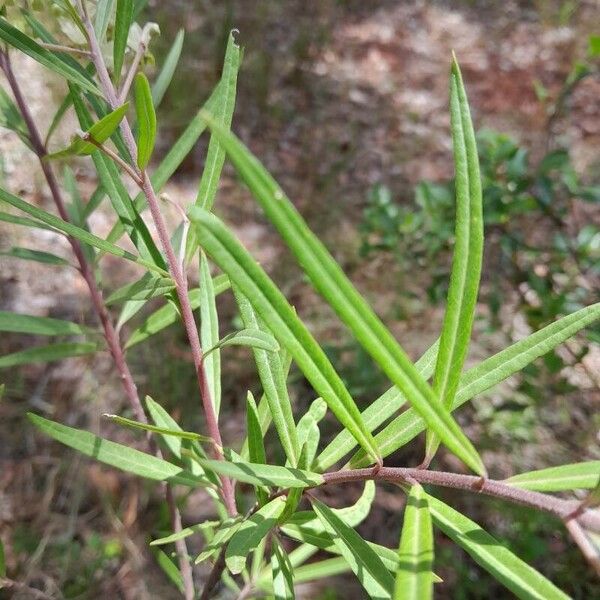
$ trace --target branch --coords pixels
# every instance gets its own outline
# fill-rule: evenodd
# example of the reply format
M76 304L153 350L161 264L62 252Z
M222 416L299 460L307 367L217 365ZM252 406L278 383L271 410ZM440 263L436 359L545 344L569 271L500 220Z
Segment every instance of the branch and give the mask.
M161 213L159 202L147 173L143 170L140 174L143 183L142 187L156 228L159 240L165 254L171 275L174 280L184 325L192 353L201 399L210 437L215 441L217 446L223 447L216 413L214 408L202 359L202 351L198 331L189 300L187 278L175 255L164 219ZM112 109L116 109L120 104L119 97L111 80L98 43L94 28L84 6L82 16L88 39L92 58L101 88ZM233 485L228 477L220 476L222 486L221 493L228 513L232 516L237 514ZM125 142L132 157L137 156L137 148L134 135L126 117L121 121L120 126ZM215 458L222 460L223 456L221 452L214 450Z
M580 504L578 500L567 500L539 492L521 489L506 482L488 479L483 479L477 476L463 475L446 472L432 471L415 468L398 468L382 467L377 471L371 468L351 470L344 470L323 474L325 485L367 480L384 481L395 483L406 483L413 480L419 483L463 490L486 495L539 510L554 515L566 523L572 519ZM585 528L600 533L600 512L587 510L577 516L576 520Z
M88 287L94 309L101 323L105 339L132 409L139 422L147 423L146 415L141 402L118 335L110 318L101 292L98 286L92 269L86 259L80 243L68 235L68 239L78 263L80 271ZM60 188L51 165L44 158L47 154L47 150L13 72L8 53L0 50L0 67L4 72L20 112L26 124L34 151L37 156L50 190L59 215L66 223L70 220ZM188 558L186 541L182 539L175 542L187 599L192 600L194 595L192 573ZM167 504L169 508L173 530L178 534L181 530L181 516L176 506L171 487L166 483L165 490ZM151 452L160 457L162 453L149 435L147 439Z

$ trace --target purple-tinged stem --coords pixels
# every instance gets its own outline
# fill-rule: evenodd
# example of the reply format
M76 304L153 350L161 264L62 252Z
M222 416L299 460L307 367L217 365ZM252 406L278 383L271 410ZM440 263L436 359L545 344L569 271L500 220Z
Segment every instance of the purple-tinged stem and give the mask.
M218 448L223 446L216 413L213 404L206 374L202 359L203 355L197 327L189 300L187 278L176 257L157 197L146 171L141 171L142 186L157 232L159 240L166 257L170 272L175 284L185 330L189 341L209 435L217 443L212 447L216 459L223 459L222 453ZM113 110L119 106L120 100L109 74L101 52L93 25L84 7L82 16L88 39L89 47L100 85L107 100ZM237 514L233 484L228 477L221 476L222 487L221 492L226 509L232 517ZM137 156L137 146L129 121L125 117L119 125L132 159Z
M105 305L102 293L98 286L92 269L86 259L79 241L67 235L70 245L78 263L78 268L88 287L94 309L101 323L106 342L131 407L138 421L147 423L146 415L141 402L119 338ZM53 199L60 217L66 222L70 221L58 182L50 163L46 160L47 150L15 76L7 52L0 52L0 67L4 72L28 131L32 146L38 158ZM180 538L175 544L184 586L186 600L193 600L194 596L193 578L185 540ZM174 532L178 533L182 530L181 517L169 484L165 484L166 499ZM161 451L148 435L149 446L152 453L161 456Z

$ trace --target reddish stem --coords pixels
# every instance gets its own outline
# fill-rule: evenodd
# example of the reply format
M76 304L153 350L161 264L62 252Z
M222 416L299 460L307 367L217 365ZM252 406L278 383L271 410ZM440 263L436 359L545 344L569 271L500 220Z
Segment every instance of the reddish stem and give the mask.
M217 447L223 448L216 412L215 412L202 359L202 350L197 327L189 300L187 278L176 257L164 219L161 212L158 199L146 171L141 171L142 186L157 232L159 240L166 257L169 270L175 284L185 330L189 341L209 435L217 444L212 448L216 459L223 459L223 455ZM85 10L83 10L83 18L91 55L102 90L113 111L119 106L120 100L110 77L99 46L93 26ZM237 514L233 484L228 477L221 476L222 487L221 492L226 509L232 517ZM120 128L131 157L137 156L137 146L129 121L125 118L121 121Z
M105 305L101 291L98 286L92 269L86 259L79 241L74 238L66 236L78 263L78 268L88 287L94 309L101 323L105 339L131 407L138 421L146 423L148 422L118 336ZM49 163L45 158L48 154L29 108L16 79L7 53L0 51L0 67L4 72L11 88L17 105L25 122L33 149L38 158L53 199L60 217L66 222L70 221L58 182ZM192 571L189 563L186 541L182 539L175 542L187 599L192 600L194 595ZM180 532L182 528L181 517L176 505L170 485L165 484L165 493L174 532ZM162 458L160 450L149 435L148 441L151 452Z
M481 478L481 477L444 472L424 470L419 468L399 468L381 467L376 473L372 468L351 470L344 470L322 474L326 484L334 484L372 479L378 481L387 481L395 483L406 483L412 480L422 484L427 484L463 490L487 495L546 512L555 516L566 522L572 518L575 510L580 506L580 502L576 500L567 500L546 494L519 488L507 482ZM585 511L576 518L583 527L600 533L600 513L596 511Z

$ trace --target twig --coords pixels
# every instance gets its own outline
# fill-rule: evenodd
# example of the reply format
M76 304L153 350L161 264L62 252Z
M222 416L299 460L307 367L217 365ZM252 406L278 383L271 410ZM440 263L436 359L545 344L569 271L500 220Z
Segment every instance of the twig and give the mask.
M107 344L131 407L138 420L147 424L147 419L117 333L109 315L92 269L86 259L81 246L77 240L69 236L68 240L79 265L79 269L88 287L94 309L101 323ZM68 223L69 218L59 185L53 170L48 161L44 160L47 151L28 106L16 79L7 53L0 50L0 66L5 74L28 130L34 151L38 158L60 217ZM175 543L187 600L192 600L194 595L192 572L188 559L187 546L183 538ZM166 499L171 515L174 532L179 533L181 529L181 518L175 503L170 486L166 484ZM151 452L160 456L160 451L149 436L147 437Z
M83 140L92 144L105 154L126 172L141 189L143 184L143 183L141 178L137 171L129 164L124 160L115 152L107 146L97 141L87 132L82 132L80 136Z
M139 45L133 60L126 77L118 94L119 103L124 103L132 84L135 75L147 48L145 43L141 42Z
M90 58L91 54L89 51L82 49L74 48L57 44L50 43L44 42L38 42L39 45L46 49L60 52L74 54Z
M143 183L142 188L150 210L162 248L165 253L170 272L175 284L183 321L191 349L209 435L219 446L223 446L216 413L214 409L207 377L202 362L202 351L198 331L189 300L187 278L175 255L164 219L161 213L158 199L147 173L144 171L140 173ZM87 34L92 58L101 88L113 111L119 106L120 102L104 61L92 23L84 7L82 17ZM237 514L233 485L229 477L221 476L222 487L221 492L226 509L231 516ZM125 117L119 125L131 156L137 156L137 147L129 121ZM216 450L215 458L222 460L224 456Z
M323 474L325 485L367 480L372 479L376 481L388 481L394 483L404 483L411 479L420 483L463 490L486 495L539 510L553 515L566 522L570 520L581 503L577 500L566 500L551 495L519 488L503 481L486 479L482 482L481 477L444 472L424 470L417 468L397 468L383 467L375 474L371 468L364 469L344 470ZM600 512L587 510L578 516L577 520L584 528L600 533Z

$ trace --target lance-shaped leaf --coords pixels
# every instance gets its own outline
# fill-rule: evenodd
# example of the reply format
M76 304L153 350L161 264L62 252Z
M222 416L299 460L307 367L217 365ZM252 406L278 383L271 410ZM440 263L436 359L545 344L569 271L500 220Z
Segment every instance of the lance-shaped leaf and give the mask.
M202 111L212 111L222 100L223 89L219 83L215 88L203 107L191 120L186 128L151 175L151 181L155 191L159 192L181 164L185 158L194 147L199 137L207 127ZM125 231L123 224L118 222L113 227L106 239L112 242L118 241ZM142 192L135 199L133 205L137 211L142 211L147 205L146 198Z
M237 79L241 58L240 48L235 42L233 32L229 32L222 74L219 85L221 89L221 101L212 107L212 113L214 117L226 130L230 129L235 106ZM211 134L204 168L200 182L195 204L208 211L212 210L215 200L225 158L225 151L220 144L217 138ZM188 260L193 256L198 244L195 233L192 229L188 235L186 258Z
M600 481L600 461L589 461L579 463L563 465L519 474L509 478L505 482L520 488L543 492L554 492L581 489L591 489L596 487Z
M125 344L125 349L128 349L146 340L179 320L180 316L177 309L173 304L169 303L153 312L141 325L134 330ZM230 288L230 283L227 275L220 275L213 278L213 286L215 297ZM200 288L196 288L189 291L188 296L192 309L195 310L200 307L202 295Z
M318 486L324 482L322 475L299 469L272 465L267 465L242 462L231 462L220 460L198 459L198 461L205 469L210 470L220 475L224 475L233 479L255 485L286 488L301 488Z
M9 45L17 49L31 57L42 65L80 87L84 90L93 94L100 95L100 91L93 82L50 51L44 48L28 36L14 27L4 18L0 16L0 39Z
M205 351L203 357L203 362L211 398L216 414L219 414L221 399L221 363L219 350L221 346L219 338L219 323L216 305L216 295L214 291L209 265L205 254L201 251L200 256L199 287L201 296L200 305L200 338L201 346Z
M325 247L310 230L293 205L263 166L235 136L225 130L209 117L208 121L213 133L224 147L240 176L248 186L270 221L274 224L316 289L353 333L357 340L373 358L388 377L403 393L407 399L426 421L428 426L438 434L446 446L478 474L485 474L485 468L472 444L417 370L406 354L366 301L355 288Z
M11 130L18 135L25 145L31 148L31 143L26 125L20 112L6 91L2 88L0 88L0 126Z
M155 558L158 565L168 578L175 586L181 594L184 594L184 584L182 575L178 567L172 558L159 548L154 547L150 549Z
M269 328L278 341L291 355L316 391L326 402L336 417L354 436L363 448L377 461L378 452L370 434L362 421L359 410L325 354L278 288L219 219L200 208L192 207L190 217L195 228L200 244L232 282L250 302L257 314Z
M153 152L156 136L156 115L149 83L144 73L140 72L136 74L134 83L135 105L138 125L137 146L137 162L138 166L141 170L145 169L149 162Z
M43 229L49 231L57 232L54 228L50 227L43 223L33 219L30 219L26 217L22 217L1 211L0 212L0 221L7 222L13 224L30 228Z
M137 421L117 415L111 414L103 414L104 417L118 424L126 427L160 434L164 436L173 436L178 438L210 443L214 442L211 438L194 432L184 431L180 429L172 429L155 426L150 424Z
M179 425L159 403L147 395L145 399L146 406L151 419L157 427L167 429L173 431L183 431ZM180 438L169 435L163 435L163 439L166 445L169 449L177 458L181 458L181 451L182 443Z
M127 301L134 301L145 300L164 295L175 288L174 281L169 277L159 277L151 273L145 273L138 281L121 287L108 296L106 302L108 305Z
M263 437L256 405L253 395L248 391L247 396L246 410L247 414L247 432L249 456L251 462L257 464L266 464L266 456ZM262 506L266 504L268 494L260 485L256 490L258 502Z
M0 256L4 256L16 258L57 266L70 266L69 261L52 253L21 247L12 247L11 249L5 252L0 252Z
M115 84L119 82L125 54L129 32L134 16L134 0L117 0L117 4L114 29L113 52L113 60L114 78Z
M311 498L311 502L315 511L327 532L333 537L336 546L351 568L371 598L391 598L394 585L394 580L377 555L364 539L353 529L349 527L327 506L315 498Z
M278 518L283 510L285 505L285 501L283 497L277 497L261 508L248 519L247 518L231 538L227 547L225 555L225 560L227 567L233 574L237 574L241 572L245 566L247 557L258 545L261 541L275 526Z
M219 521L205 521L201 523L184 528L180 531L151 541L149 545L152 546L164 545L172 543L181 539L185 539L191 535L198 533L206 533L204 531L219 525Z
M115 0L98 0L94 22L94 30L100 44L103 43L112 15L113 10L114 8Z
M195 563L198 564L210 557L212 555L231 539L241 526L244 520L242 516L236 516L236 517L226 519L215 532L214 536L195 560Z
M258 329L245 329L232 332L220 339L215 345L204 352L204 359L218 349L230 346L242 346L259 349L270 352L277 352L279 349L279 345L273 336Z
M327 409L327 405L321 398L317 398L311 405L308 411L302 417L298 423L297 432L299 444L305 447L306 456L305 463L301 468L311 468L316 456L317 451L320 438L320 432L318 424L324 417Z
M144 259L151 260L164 269L166 269L166 263L144 221L132 202L128 192L123 183L118 167L111 159L100 152L93 152L92 158L98 174L101 185L108 195L114 209L133 243ZM82 129L91 127L91 115L77 90L71 88L71 94L75 110Z
M295 539L314 543L317 547L325 549L330 547L333 541L320 520L313 511L300 511L291 516L281 529L285 534ZM356 527L366 519L370 512L375 496L375 485L372 479L364 482L363 492L355 504L349 507L338 509L331 509L335 515L341 519L348 527Z
M152 99L155 110L160 105L165 94L171 82L181 54L184 40L184 30L180 29L177 34L173 43L164 61L161 69L152 86Z
M428 496L428 505L435 525L457 544L463 548L474 560L497 580L504 585L519 598L526 600L567 600L568 596L556 587L541 574L519 558L473 521L432 496Z
M271 543L271 560L272 578L273 594L276 600L292 600L295 598L294 587L294 579L293 568L288 555L276 536L273 536Z
M44 346L40 346L29 348L9 354L0 357L0 368L5 368L34 363L49 362L60 360L67 358L95 353L99 350L98 344L91 342L81 342L79 343L60 343Z
M0 311L0 331L50 336L75 335L88 335L93 331L89 328L72 322L51 318L28 315L5 311Z
M393 415L407 402L401 391L394 386L390 388L366 408L361 414L366 426L373 431ZM344 429L337 435L319 455L316 460L317 470L322 471L327 469L356 447L356 440ZM414 365L425 380L429 379L433 373L436 359L439 342L435 342Z
M240 59L240 47L235 43L234 34L230 32L227 45L221 82L223 89L223 99L216 107L214 117L227 131L231 125L235 104L237 77ZM214 202L221 173L225 158L225 152L217 138L211 135L205 166L200 183L196 204L202 208L210 211Z
M450 99L451 126L455 165L456 215L455 240L452 269L433 385L434 391L445 407L450 410L454 399L469 346L480 280L483 251L483 219L481 182L476 142L467 98L458 64L454 58L452 65ZM428 431L426 447L426 463L432 459L439 445L439 436L433 431Z
M253 352L259 376L271 416L273 420L283 449L291 466L298 466L299 451L300 447L297 437L296 428L280 355L256 348ZM245 327L263 331L267 329L264 323L260 321L247 298L235 287L234 294Z
M168 481L194 487L205 485L201 480L186 472L180 467L157 457L117 443L101 438L89 432L66 426L28 412L28 418L37 428L57 441L101 462L145 478L160 481Z
M458 391L451 410L455 410L474 397L520 371L534 360L540 357L592 323L600 318L600 303L596 303L558 320L524 339L519 341L482 362L465 373L461 379ZM410 409L399 416L375 436L383 456L387 456L408 442L425 429L425 423L414 410ZM360 451L350 460L350 465L355 468L368 465L370 460Z
M136 263L148 269L156 272L168 277L169 273L153 263L136 256L124 250L119 247L100 238L79 227L67 222L28 203L0 188L0 200L4 201L56 230L60 231L72 237L97 248L103 251Z
M125 116L129 107L129 103L125 103L99 120L90 127L82 134L76 135L70 145L63 150L47 155L46 159L55 159L64 158L76 155L90 155L98 150L97 145L88 140L92 140L98 144L102 144L112 136Z
M433 595L433 536L432 523L427 501L427 497L419 483L411 486L405 510L399 549L399 566L396 577L394 595L394 600L430 600Z

